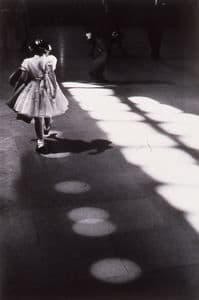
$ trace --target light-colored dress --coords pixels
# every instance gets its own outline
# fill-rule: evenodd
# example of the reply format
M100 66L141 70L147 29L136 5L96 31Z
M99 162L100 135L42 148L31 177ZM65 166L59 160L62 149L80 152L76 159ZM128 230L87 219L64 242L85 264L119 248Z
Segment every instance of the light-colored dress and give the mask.
M56 68L57 61L56 57L52 55L47 56L45 54L41 56L35 55L33 57L24 59L21 65L21 70L27 70L33 79L29 82L23 90L18 97L14 106L14 110L19 114L31 117L51 117L63 114L67 111L68 107L68 101L59 86L56 80L57 79L53 80L53 73Z

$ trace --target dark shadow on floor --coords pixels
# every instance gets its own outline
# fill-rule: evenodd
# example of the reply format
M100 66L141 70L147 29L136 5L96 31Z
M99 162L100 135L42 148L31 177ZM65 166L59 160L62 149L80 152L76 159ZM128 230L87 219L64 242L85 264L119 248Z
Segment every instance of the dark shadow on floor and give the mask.
M49 154L52 153L64 153L62 152L79 153L88 151L92 151L88 153L91 155L94 155L102 153L106 151L107 150L112 148L111 143L110 141L102 139L98 139L88 142L81 140L64 139L56 137L56 134L51 134L46 141L47 146Z
M193 267L187 266L187 260L190 255L196 255L197 261L196 246L190 251L190 244L198 243L198 236L184 219L183 213L169 206L156 192L153 185L150 186L150 192L156 199L153 203L153 209L145 214L149 201L139 197L140 207L137 207L135 195L137 187L132 184L128 184L128 195L123 192L120 177L118 186L117 176L113 173L114 167L121 155L118 151L113 159L113 165L112 176L117 178L105 192L98 193L94 191L87 194L87 203L82 197L82 204L78 199L82 195L73 195L71 199L64 195L68 203L59 208L58 202L63 199L61 195L52 191L55 183L68 175L70 178L75 166L79 168L75 161L73 167L67 170L65 162L61 164L57 161L48 161L31 153L27 153L21 160L22 172L16 183L16 189L18 197L17 207L4 212L2 226L4 234L2 237L4 266L3 272L4 280L3 288L4 296L3 300L25 299L30 300L35 299L40 300L46 298L55 300L60 299L83 300L132 300L196 300L192 294L191 282ZM74 223L68 216L72 209L90 206L103 209L109 213L110 219L116 226L117 230L108 236L89 236L76 234L73 228ZM126 259L131 262L136 262L142 269L142 276L136 280L118 283L111 283L107 280L100 280L91 274L90 269L93 264L107 259L108 258ZM134 221L137 215L144 221L145 217L150 215L156 219L156 209L165 220L171 221L174 217L181 226L162 227L157 227L138 230L134 229ZM105 184L104 173L97 173L92 175ZM125 166L138 175L140 169L130 164ZM31 209L22 209L21 202L29 202ZM142 172L143 180L154 181ZM197 279L198 266L195 266L194 275ZM46 202L46 208L42 208L42 202ZM112 266L108 272L114 272ZM95 224L90 225L95 229ZM112 196L114 201L110 202ZM104 166L108 163L104 161ZM54 204L52 208L52 199Z

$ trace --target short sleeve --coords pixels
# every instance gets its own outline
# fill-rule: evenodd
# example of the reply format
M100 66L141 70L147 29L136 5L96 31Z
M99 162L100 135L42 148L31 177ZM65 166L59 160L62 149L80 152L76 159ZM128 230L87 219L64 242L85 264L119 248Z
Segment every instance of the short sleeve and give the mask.
M57 62L57 58L53 55L49 55L48 58L48 66L52 66L53 70L57 69L56 68Z
M20 68L23 70L27 70L28 68L28 59L24 59L22 63Z

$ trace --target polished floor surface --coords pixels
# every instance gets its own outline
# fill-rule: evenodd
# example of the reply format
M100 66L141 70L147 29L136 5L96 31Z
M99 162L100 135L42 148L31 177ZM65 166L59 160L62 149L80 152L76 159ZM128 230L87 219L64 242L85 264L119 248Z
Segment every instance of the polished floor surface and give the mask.
M91 82L88 77L89 63L88 48L82 28L33 28L32 36L41 35L50 40L58 60L57 75L70 104L68 112L62 116L55 118L51 135L46 139L50 152L47 156L41 156L35 152L35 137L33 127L15 119L15 114L5 104L11 93L7 80L8 76L17 66L23 58L23 51L1 50L0 65L0 192L0 291L2 300L94 300L199 300L199 165L199 141L198 137L199 119L198 82L199 74L197 53L190 41L190 34L185 35L171 31L165 36L162 52L163 58L159 61L150 61L146 33L141 30L126 33L133 36L133 42L127 39L125 46L129 53L125 58L115 48L107 66L106 75L109 82L104 85Z

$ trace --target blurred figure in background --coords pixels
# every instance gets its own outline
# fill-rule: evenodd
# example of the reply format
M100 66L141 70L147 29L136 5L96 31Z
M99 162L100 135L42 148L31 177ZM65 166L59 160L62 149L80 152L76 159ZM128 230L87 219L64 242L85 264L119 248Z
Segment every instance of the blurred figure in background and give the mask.
M164 32L165 28L164 19L166 2L161 0L154 0L154 2L152 10L151 18L148 30L148 35L151 51L151 58L154 60L159 60L161 57L161 46Z
M106 1L102 1L101 12L102 12L99 18L98 19L95 23L93 22L87 30L86 35L88 41L89 41L91 48L90 54L92 58L92 62L90 71L89 73L91 78L95 81L105 82L106 80L104 73L106 68L109 50L110 48L111 38L113 30L112 22L109 11L107 2Z
M111 36L111 39L109 51L109 55L110 57L114 49L115 50L119 51L122 56L126 56L128 55L126 50L124 46L124 34L121 29L119 25L117 23L114 27L114 29Z
M108 55L108 46L105 37L101 34L94 32L87 32L86 34L87 38L90 43L91 47L90 55L92 59L92 61L91 68L89 73L91 78L92 79L96 81L104 81L106 80L104 76Z

